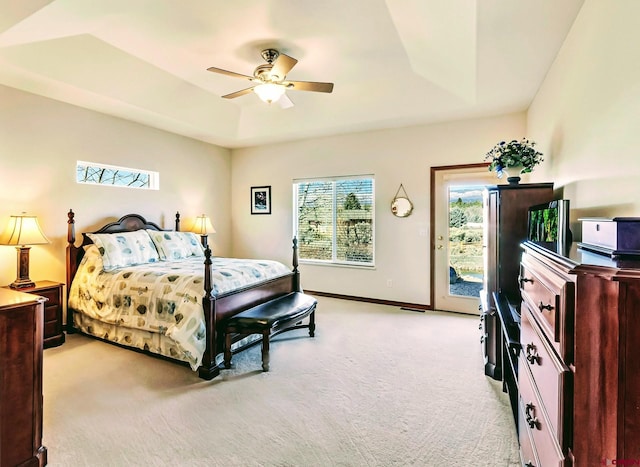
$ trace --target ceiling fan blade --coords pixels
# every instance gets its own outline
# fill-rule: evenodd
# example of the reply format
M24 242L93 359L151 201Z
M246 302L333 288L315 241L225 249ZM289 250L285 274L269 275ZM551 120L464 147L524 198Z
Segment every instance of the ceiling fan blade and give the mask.
M254 87L251 87L222 96L222 98L230 99L242 96L247 94L253 91Z
M294 106L294 104L291 100L287 95L286 93L279 98L277 102L283 110L284 109L290 108Z
M285 83L283 83L288 89L292 89L302 91L308 91L330 93L332 92L334 84L332 83L315 82L295 81L288 81Z
M214 67L211 67L207 68L207 72L208 71L217 73L229 76L234 77L251 80L255 79L254 78L254 77L237 73L218 68Z
M273 66L270 73L272 77L277 76L277 79L282 80L287 74L296 64L298 61L291 57L284 54L279 54L278 58L274 61Z

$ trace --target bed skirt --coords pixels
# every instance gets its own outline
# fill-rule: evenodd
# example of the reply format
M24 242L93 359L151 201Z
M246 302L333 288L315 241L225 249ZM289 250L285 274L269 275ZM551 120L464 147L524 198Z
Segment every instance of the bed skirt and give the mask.
M73 310L73 317L74 327L82 333L110 342L127 347L134 348L147 352L187 363L194 371L198 371L197 359L186 352L171 338L162 334L102 322L77 311ZM232 344L232 351L247 346L261 339L259 335L250 335ZM216 364L223 364L223 354L216 355Z

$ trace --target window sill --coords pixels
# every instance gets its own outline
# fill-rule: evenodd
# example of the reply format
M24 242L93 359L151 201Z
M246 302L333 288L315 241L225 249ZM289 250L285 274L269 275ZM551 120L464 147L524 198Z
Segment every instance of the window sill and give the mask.
M375 270L376 268L375 264L362 264L343 262L320 261L314 260L302 260L302 259L298 261L300 265L306 265L326 267L332 267L347 268L363 270Z

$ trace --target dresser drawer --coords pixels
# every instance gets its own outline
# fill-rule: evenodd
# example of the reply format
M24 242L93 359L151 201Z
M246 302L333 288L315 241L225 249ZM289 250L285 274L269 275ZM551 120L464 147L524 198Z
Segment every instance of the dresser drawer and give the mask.
M525 467L540 467L541 465L538 459L531 436L531 432L528 426L526 426L526 418L523 405L519 401L518 408L518 432L520 451L521 464Z
M539 393L551 425L551 430L561 446L565 444L563 440L564 436L563 416L566 410L570 410L570 403L569 390L571 386L571 373L568 367L556 356L546 340L540 333L540 329L533 319L531 310L524 302L522 307L521 336L522 351L520 355L519 372L518 378L520 387L527 384L532 377L534 385Z
M528 437L531 443L531 454L538 459L538 464L533 463L542 467L557 466L563 466L565 458L560 447L559 443L550 427L548 418L545 412L543 403L540 398L530 377L530 372L525 369L519 373L520 390L519 411L519 437L524 440Z
M569 282L546 268L534 260L524 258L520 270L520 279L522 298L529 306L535 318L559 355L566 361L572 363L573 354L573 342L570 331L573 320L573 282Z

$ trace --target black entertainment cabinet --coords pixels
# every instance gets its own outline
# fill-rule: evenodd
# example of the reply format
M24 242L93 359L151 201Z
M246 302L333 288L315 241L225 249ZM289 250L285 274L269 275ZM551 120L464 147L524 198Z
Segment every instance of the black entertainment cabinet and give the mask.
M503 324L499 318L500 308L497 304L510 303L518 307L521 300L518 281L521 252L520 244L527 236L528 208L533 205L549 202L553 199L553 183L501 185L486 187L483 194L484 224L483 246L484 252L484 282L480 296L481 306L480 327L482 331L481 340L485 374L496 380L503 380L503 373L507 362L503 362ZM514 328L510 322L505 321L507 329ZM517 340L519 336L507 335L511 338ZM505 316L510 308L504 310ZM507 365L506 370L511 371Z
M498 292L494 294L494 300L497 316L501 326L502 336L501 349L502 371L503 391L509 395L510 402L514 419L517 428L518 414L518 359L522 348L520 340L520 330L521 324L520 319L520 304L511 304L504 295Z

